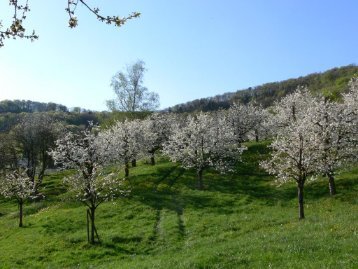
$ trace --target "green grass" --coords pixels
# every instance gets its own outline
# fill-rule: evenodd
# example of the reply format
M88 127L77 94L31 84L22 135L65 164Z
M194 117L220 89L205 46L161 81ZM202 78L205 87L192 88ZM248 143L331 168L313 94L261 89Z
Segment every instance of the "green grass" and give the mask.
M195 172L186 170L161 158L155 167L141 163L131 170L130 183L133 190L128 197L100 205L97 211L97 227L102 244L91 245L87 243L86 230L86 207L72 199L62 182L63 173L51 174L45 178L43 192L46 196L45 200L25 205L24 228L18 228L17 205L12 201L0 200L0 268L358 268L358 243L357 237L358 203L358 168L343 171L337 177L337 196L329 197L327 179L321 179L305 185L305 220L298 221L296 190L295 184L275 185L273 178L258 168L258 161L267 157L266 143L250 143L248 149L234 174L224 176L212 171L206 171L204 175L205 191L195 190Z

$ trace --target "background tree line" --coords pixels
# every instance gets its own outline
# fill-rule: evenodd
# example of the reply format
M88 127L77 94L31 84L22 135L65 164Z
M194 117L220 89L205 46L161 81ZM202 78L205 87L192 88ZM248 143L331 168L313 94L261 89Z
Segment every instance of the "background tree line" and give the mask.
M0 101L0 113L20 113L24 112L28 113L39 112L45 112L56 111L67 112L69 111L67 107L63 105L50 102L48 103L39 102L27 100L2 100L4 101Z
M312 93L316 94L320 92L327 96L328 95L334 99L339 99L342 92L346 92L348 89L347 85L349 81L354 75L358 73L358 66L354 64L350 65L331 69L322 73L315 73L304 76L298 78L285 80L280 82L276 82L268 83L254 87L250 87L246 89L226 93L212 97L197 99L186 103L180 104L167 108L166 110L174 112L214 111L220 109L226 109L235 103L240 103L247 104L253 101L261 105L265 108L273 105L275 101L279 100L283 97L294 92L298 86L307 86Z

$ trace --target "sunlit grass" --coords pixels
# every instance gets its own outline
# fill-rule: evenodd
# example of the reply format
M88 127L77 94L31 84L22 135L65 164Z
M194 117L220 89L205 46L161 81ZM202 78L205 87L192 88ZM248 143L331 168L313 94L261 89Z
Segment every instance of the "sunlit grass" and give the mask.
M17 208L16 203L0 199L0 268L7 268L357 268L358 247L357 238L358 199L357 168L345 171L337 176L337 194L334 198L329 196L327 179L320 179L305 186L305 201L306 219L298 221L296 190L295 184L275 185L273 179L258 168L258 161L267 156L266 143L250 143L241 163L234 174L224 176L210 170L204 173L205 191L195 190L195 172L186 170L161 158L155 167L142 162L135 168L131 168L129 182L132 190L129 196L99 205L96 222L101 244L88 245L86 234L86 207L72 199L62 181L64 173L51 174L45 178L42 192L47 196L45 200L25 205L24 228L17 228Z

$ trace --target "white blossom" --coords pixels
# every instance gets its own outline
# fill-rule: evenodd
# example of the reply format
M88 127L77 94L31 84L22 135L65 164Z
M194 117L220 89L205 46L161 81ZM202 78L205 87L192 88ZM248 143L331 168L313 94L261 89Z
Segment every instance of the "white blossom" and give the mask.
M110 156L109 158L113 161L119 162L125 166L125 176L128 177L129 175L129 162L136 159L141 156L142 149L143 133L141 129L141 122L138 120L126 120L123 122L117 121L112 127L102 132L101 134L109 143L109 147L106 153Z
M343 112L347 126L348 131L350 134L350 138L352 149L355 155L355 161L357 161L358 149L358 77L354 77L349 83L349 92L343 95L344 105L344 110Z
M258 141L259 133L265 134L265 131L263 123L266 115L264 111L261 106L258 106L252 103L250 103L247 105L235 103L228 110L227 115L228 123L232 126L236 138L239 143L243 142L247 140L252 136L255 136Z
M245 147L237 146L236 143L233 128L227 124L225 117L214 117L207 113L201 113L196 116L189 116L187 125L183 127L178 125L166 144L164 146L163 153L169 157L172 162L180 162L185 169L194 168L198 174L198 187L202 189L202 173L204 169L211 167L222 172L227 172L232 170L235 160L238 160Z
M74 134L70 132L56 142L57 147L50 152L51 155L55 161L55 164L60 165L64 168L71 168L76 170L77 174L71 177L65 178L65 181L75 193L77 198L88 206L87 213L91 220L91 235L88 234L88 239L91 243L95 243L95 235L96 231L95 224L95 209L103 202L113 198L116 195L120 194L123 181L119 181L114 174L106 174L103 170L103 165L107 163L110 159L110 138L98 134L98 127L90 123L89 127L80 134Z
M91 123L89 127L80 134L75 134L71 132L67 133L64 137L56 141L57 147L50 152L56 164L68 169L74 169L78 172L76 175L65 179L66 183L75 191L78 198L90 206L94 205L95 206L105 200L107 200L115 194L121 182L115 180L109 175L103 174L103 165L108 163L110 159L109 151L110 141L105 139L103 136L98 135L99 128Z
M276 130L276 135L278 130L278 132L298 119L301 119L307 116L307 109L311 105L313 101L313 97L310 93L307 87L299 86L294 93L288 95L283 98L278 102L276 102L274 106L271 110L271 115L270 120L271 122L267 124Z
M14 171L8 174L4 177L0 177L0 194L7 198L15 198L15 199L24 201L25 200L32 196L34 189L34 184L28 176L26 170L20 170L18 171Z
M307 134L315 137L316 146L314 150L316 150L315 154L317 157L315 164L315 173L327 176L329 180L329 187L331 195L334 195L336 192L334 179L334 175L337 169L349 163L355 155L353 151L352 136L350 128L350 123L345 112L345 104L330 101L327 97L318 97L315 98L312 106L306 111L315 127L311 130L311 134Z
M313 103L313 98L306 88L299 87L293 94L287 96L277 103L274 109L274 117L272 126L277 126L277 134L276 138L271 145L272 151L270 159L261 163L262 167L271 174L276 175L278 182L286 182L290 180L296 181L298 189L299 211L299 219L304 218L303 197L303 191L304 185L309 175L313 174L315 170L315 164L317 160L317 133L313 132L315 127L308 112Z
M155 163L155 153L159 150L163 148L164 143L168 141L170 135L172 134L173 130L172 125L176 122L176 118L173 114L165 113L167 114L159 113L154 113L140 123L143 139L141 142L144 155L148 155L151 159L151 164L154 165Z
M33 197L34 191L34 183L28 175L26 170L20 170L22 169L11 172L4 177L0 177L0 194L7 198L15 198L19 206L19 227L23 227L23 205L25 201L29 198Z

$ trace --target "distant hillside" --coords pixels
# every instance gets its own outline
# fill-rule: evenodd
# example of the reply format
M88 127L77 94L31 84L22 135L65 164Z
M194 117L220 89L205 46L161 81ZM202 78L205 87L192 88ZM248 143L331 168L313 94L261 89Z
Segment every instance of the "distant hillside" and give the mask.
M347 84L352 77L358 74L358 65L349 65L344 67L334 68L322 73L315 73L294 79L290 79L279 82L268 83L258 86L214 96L206 98L198 99L185 103L176 105L167 109L168 111L177 112L211 111L223 108L228 108L233 102L240 102L245 104L251 101L255 101L265 107L271 106L275 101L292 92L300 85L308 86L309 89L313 92L321 92L334 98L339 98L339 94L347 89Z
M50 102L51 103L45 103L27 100L2 100L4 101L0 101L0 113L19 113L26 112L24 113L43 112L58 111L64 112L68 112L68 108L67 107L63 105Z

